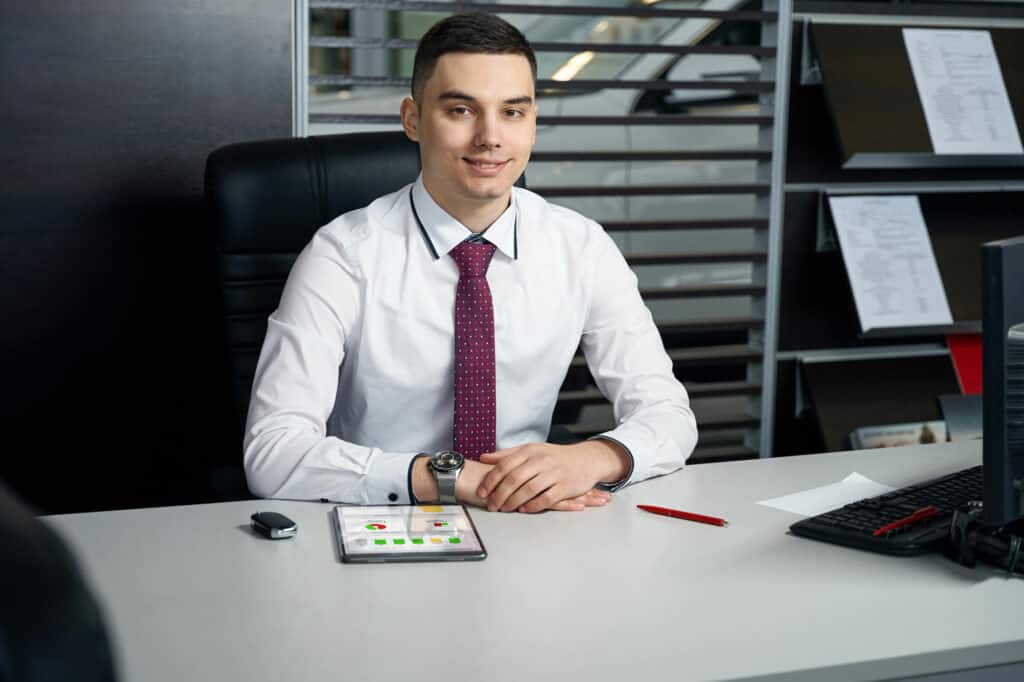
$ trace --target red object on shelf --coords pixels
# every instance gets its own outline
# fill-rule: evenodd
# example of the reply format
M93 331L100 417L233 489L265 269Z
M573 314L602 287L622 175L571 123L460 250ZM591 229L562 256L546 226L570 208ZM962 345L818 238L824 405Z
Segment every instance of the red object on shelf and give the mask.
M977 395L982 393L982 336L978 334L957 334L955 335L947 335L947 343L961 390L963 395Z

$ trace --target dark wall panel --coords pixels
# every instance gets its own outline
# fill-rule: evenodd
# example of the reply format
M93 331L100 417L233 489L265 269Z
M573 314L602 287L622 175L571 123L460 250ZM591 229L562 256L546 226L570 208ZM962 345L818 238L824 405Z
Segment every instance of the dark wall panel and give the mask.
M226 379L216 286L201 199L204 157L218 145L291 134L291 3L272 0L155 1L74 3L45 0L31 3L5 3L0 11L0 234L0 372L4 387L0 404L6 449L0 475L42 511L65 511L198 501L209 496L208 472L215 463L238 460L239 453Z

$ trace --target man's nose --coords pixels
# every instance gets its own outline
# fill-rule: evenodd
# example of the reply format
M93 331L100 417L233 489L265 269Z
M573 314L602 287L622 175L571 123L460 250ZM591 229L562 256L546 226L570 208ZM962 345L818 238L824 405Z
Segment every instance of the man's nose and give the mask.
M501 146L501 126L499 118L496 114L489 114L478 117L474 140L475 146L491 149L496 148Z

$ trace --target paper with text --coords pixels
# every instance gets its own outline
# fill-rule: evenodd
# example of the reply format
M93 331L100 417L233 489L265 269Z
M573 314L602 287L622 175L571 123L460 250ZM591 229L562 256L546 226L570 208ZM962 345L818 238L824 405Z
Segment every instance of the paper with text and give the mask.
M946 295L917 196L890 196L829 197L829 202L854 298L862 330L866 332L875 328L940 325L952 324L952 318Z
M903 28L903 37L935 154L1020 154L1024 152L1005 84L990 34L987 30L970 30Z
M854 472L840 482L758 502L759 504L806 516L813 516L827 512L853 502L893 491L894 488L876 482L858 473Z

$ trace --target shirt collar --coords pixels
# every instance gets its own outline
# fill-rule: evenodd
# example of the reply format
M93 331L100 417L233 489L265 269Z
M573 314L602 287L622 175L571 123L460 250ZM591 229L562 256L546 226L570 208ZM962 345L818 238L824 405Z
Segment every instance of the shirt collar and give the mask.
M459 244L477 235L470 230L440 207L424 187L421 174L412 186L411 195L414 217L418 223L432 256L436 259L446 254ZM509 207L480 235L511 259L517 259L517 222L518 210L514 191Z

